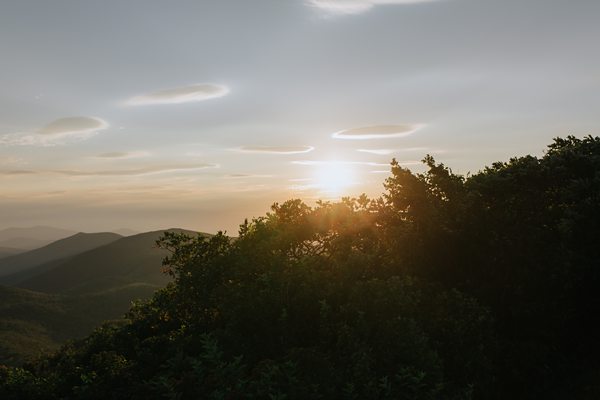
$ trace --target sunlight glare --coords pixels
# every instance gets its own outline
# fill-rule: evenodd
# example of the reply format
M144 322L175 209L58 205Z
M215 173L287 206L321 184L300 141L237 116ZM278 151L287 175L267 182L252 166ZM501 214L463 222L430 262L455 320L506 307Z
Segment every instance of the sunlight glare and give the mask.
M329 162L321 165L316 169L315 178L316 185L320 192L332 196L338 196L345 195L348 193L345 193L349 186L355 184L355 172L351 165L338 162Z

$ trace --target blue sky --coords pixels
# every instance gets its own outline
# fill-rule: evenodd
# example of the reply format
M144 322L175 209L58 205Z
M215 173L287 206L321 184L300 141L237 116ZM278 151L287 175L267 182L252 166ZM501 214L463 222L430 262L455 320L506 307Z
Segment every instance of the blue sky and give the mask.
M539 155L555 136L600 134L598 111L600 100L600 2L592 0L437 0L374 0L66 1L17 1L0 3L0 85L0 227L45 224L86 231L108 230L125 227L141 230L178 226L212 232L222 228L234 233L242 218L262 215L273 202L298 197L308 201L364 193L379 195L392 157L419 172L419 161L428 152L460 173L475 172L491 162L529 153Z

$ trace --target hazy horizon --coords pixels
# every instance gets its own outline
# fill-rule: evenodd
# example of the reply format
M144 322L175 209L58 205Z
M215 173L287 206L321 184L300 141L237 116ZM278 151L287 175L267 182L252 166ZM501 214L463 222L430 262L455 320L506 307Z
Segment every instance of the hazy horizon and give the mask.
M342 196L379 195L392 158L418 172L423 155L430 154L459 173L474 173L493 162L524 154L540 155L555 136L599 134L597 107L600 102L599 2L591 0L560 1L402 0L347 0L173 1L42 2L25 0L0 4L0 49L2 56L0 112L0 228L43 225L88 232L126 228L141 231L177 227L213 233L223 229L234 235L243 219L263 215L272 203L298 197L312 204L317 198L334 199Z

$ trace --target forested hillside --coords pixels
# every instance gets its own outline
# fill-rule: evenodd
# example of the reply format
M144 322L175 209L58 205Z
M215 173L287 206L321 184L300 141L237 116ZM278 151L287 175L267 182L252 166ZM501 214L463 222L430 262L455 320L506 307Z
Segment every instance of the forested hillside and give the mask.
M120 235L108 232L103 233L78 233L69 237L55 241L43 247L9 257L0 260L0 284L11 284L22 280L31 275L31 270L43 264L51 265L54 262L63 262L68 258L94 248L102 246L120 239Z
M543 157L526 156L499 162L469 177L459 176L429 156L424 159L428 172L416 175L393 160L382 198L348 198L336 203L322 202L311 208L298 199L275 205L266 216L244 222L235 241L222 234L206 237L167 232L159 244L172 253L163 263L174 281L147 302L138 302L127 315L127 323L105 326L85 339L68 345L54 355L19 368L0 368L0 397L5 398L133 399L173 398L192 399L500 399L594 399L600 397L600 213L600 137L566 138L552 142Z
M85 234L81 233L52 243L44 247L0 261L0 269L12 269L13 273L0 277L0 364L19 365L35 357L57 349L68 340L85 337L104 321L121 319L133 301L150 298L156 290L164 287L171 278L161 272L161 261L168 253L156 246L156 240L164 234L164 229L125 237L112 233ZM193 234L197 233L171 228L171 232Z

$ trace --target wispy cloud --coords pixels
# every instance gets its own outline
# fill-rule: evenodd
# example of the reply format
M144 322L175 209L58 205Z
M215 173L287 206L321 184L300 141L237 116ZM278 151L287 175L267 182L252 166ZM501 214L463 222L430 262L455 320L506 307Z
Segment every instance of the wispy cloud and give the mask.
M92 117L83 117L68 117L57 119L38 129L32 132L23 132L11 133L0 136L0 145L45 146L52 146L86 139L109 127L108 123L100 118Z
M35 172L30 170L3 170L5 171L0 171L0 175L9 176L22 175L26 175L35 174Z
M71 117L61 118L53 121L38 130L38 133L44 135L58 136L82 134L83 133L94 132L100 130L105 129L110 125L100 118L76 116L78 117Z
M126 159L135 158L146 157L150 155L150 153L146 151L138 151L120 152L117 151L113 152L108 152L99 154L95 156L95 158L106 159Z
M388 155L396 153L405 152L414 152L418 151L423 152L428 151L428 148L424 147L413 147L411 148L405 148L395 149L391 148L377 149L358 149L355 151L362 152L371 154L382 155Z
M366 162L352 161L328 161L318 160L320 161L314 160L301 160L299 161L292 161L292 164L301 165L315 166L322 165L355 165L378 166L388 166L391 164L387 163Z
M343 139L360 140L402 137L410 135L422 127L424 125L418 124L404 124L402 125L379 125L348 129L339 131L332 134L332 138Z
M236 174L232 174L226 175L226 178L235 179L258 178L269 178L273 177L273 175L259 174L252 174L238 173L234 173Z
M134 169L112 170L83 171L73 170L63 170L51 171L55 173L71 176L132 176L152 174L172 172L191 171L212 168L218 168L218 164L212 164L204 163L206 164L182 165L172 165L152 166Z
M398 161L398 163L402 166L418 165L422 165L423 164L422 161L414 160L408 160L406 161Z
M173 172L191 171L212 168L218 168L219 164L209 164L180 165L172 165L152 166L140 168L130 169L100 170L20 170L8 170L0 171L0 175L11 175L52 174L77 177L111 176L135 176L153 174Z
M439 0L307 0L306 3L310 6L320 9L333 14L357 14L365 12L377 5L402 5L424 3Z
M132 97L123 104L132 106L149 105L177 104L202 101L210 99L222 97L228 94L231 91L226 86L215 84L197 84L188 86L162 90Z
M314 150L314 146L243 146L239 148L234 150L241 152L250 153L255 153L278 154L293 154L306 153L310 152Z

